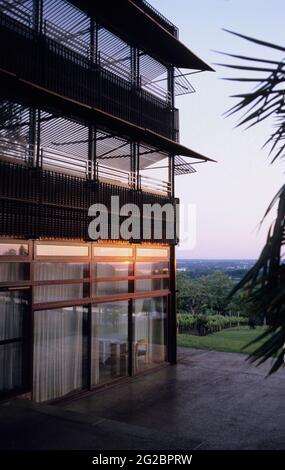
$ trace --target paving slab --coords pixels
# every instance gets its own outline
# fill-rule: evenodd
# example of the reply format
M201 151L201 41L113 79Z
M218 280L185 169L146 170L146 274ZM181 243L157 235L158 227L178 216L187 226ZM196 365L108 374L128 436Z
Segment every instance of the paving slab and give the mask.
M75 411L90 416L97 416L168 433L174 432L186 439L201 443L199 449L285 449L285 368L266 379L270 367L269 362L258 368L246 361L246 355L241 354L183 348L179 348L179 362L177 366L168 367L149 375L133 379L129 382L62 405L64 409Z

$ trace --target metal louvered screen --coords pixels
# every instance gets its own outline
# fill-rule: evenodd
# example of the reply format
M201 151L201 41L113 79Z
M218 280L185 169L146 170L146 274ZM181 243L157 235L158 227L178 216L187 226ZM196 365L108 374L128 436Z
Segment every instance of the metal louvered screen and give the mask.
M182 157L178 156L175 157L175 162L174 166L175 170L174 172L175 176L187 174L191 174L196 172L196 171L191 164L185 161Z
M13 0L0 0L0 12L4 13L10 17L29 27L33 26L32 25L33 4L33 0L23 0L19 1Z
M98 53L101 66L105 69L128 81L132 81L131 64L131 50L130 46L105 28L100 27L98 33Z
M43 3L43 32L49 37L72 50L81 54L87 58L89 55L90 27L90 20L86 14L65 0L45 0Z

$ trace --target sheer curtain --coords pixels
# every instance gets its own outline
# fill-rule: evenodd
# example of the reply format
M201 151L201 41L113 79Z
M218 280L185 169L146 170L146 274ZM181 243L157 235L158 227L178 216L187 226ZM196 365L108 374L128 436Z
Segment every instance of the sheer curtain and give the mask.
M135 300L134 321L134 338L135 340L134 349L138 341L145 340L147 344L147 360L145 364L143 361L136 361L141 369L143 368L148 364L164 362L166 358L166 347L165 328L166 312L165 299L162 297L157 297L153 298L150 298Z
M0 291L0 341L16 339L21 339L23 327L23 317L25 306L25 304L19 292ZM22 341L17 342L13 342L0 345L0 391L11 390L22 386Z
M83 324L84 318L86 311L83 307L69 307L54 310L36 311L34 317L34 351L33 396L34 400L39 401L45 401L61 397L73 391L83 387L84 377L84 363L86 356L84 349Z
M79 263L72 263L44 262L44 263L35 263L35 280L41 281L58 280L59 282L65 280L78 280L83 278L86 271L86 265ZM70 300L83 298L84 293L83 290L83 283L77 284L59 284L57 285L49 285L37 286L34 291L35 299L35 303Z

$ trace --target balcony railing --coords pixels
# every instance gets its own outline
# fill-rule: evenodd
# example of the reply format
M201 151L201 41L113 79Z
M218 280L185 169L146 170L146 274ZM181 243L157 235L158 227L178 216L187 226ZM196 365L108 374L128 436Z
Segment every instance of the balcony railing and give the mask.
M171 195L171 184L170 182L142 175L137 176L134 172L129 172L116 168L109 167L98 162L94 165L92 161L50 148L31 146L13 142L7 139L0 139L0 159L10 161L21 163L33 167L40 167L44 169L51 170L87 179L95 179L126 187L133 189L140 189L147 192L152 192L164 195Z
M106 69L107 57L101 57L97 64L93 62L87 57L76 51L44 35L38 33L16 20L0 12L0 21L1 29L0 40L2 44L10 44L9 48L2 47L0 53L0 67L13 73L21 78L50 90L58 94L98 109L142 127L146 128L173 140L178 140L178 133L177 120L178 110L172 108L167 101L163 100L143 89L134 87L132 83ZM149 86L142 82L145 89Z
M167 18L147 1L145 0L139 0L141 1L136 3L142 3L144 7L145 10L149 12L151 16L152 16L157 20L162 23L163 27L171 33L174 37L178 38L179 34L179 31L177 27Z

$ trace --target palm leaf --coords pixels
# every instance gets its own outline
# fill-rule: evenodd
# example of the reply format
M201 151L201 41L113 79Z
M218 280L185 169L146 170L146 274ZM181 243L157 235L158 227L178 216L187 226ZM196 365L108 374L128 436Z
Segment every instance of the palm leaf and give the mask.
M256 263L236 286L231 293L230 298L238 291L245 291L248 305L251 305L252 312L266 318L269 328L251 344L254 344L262 340L262 344L256 348L254 352L248 358L259 365L270 358L273 358L273 364L269 373L276 372L284 363L285 325L285 267L283 255L285 248L285 183L273 199L265 213L262 223L271 211L278 205L276 218L269 231L266 243ZM257 86L252 91L232 96L239 102L226 112L226 117L239 112L243 113L237 125L251 127L269 118L273 118L274 130L266 140L263 146L269 146L269 154L273 156L272 163L278 159L283 159L285 155L285 66L284 60L276 61L233 54L223 54L229 57L243 61L254 62L261 65L243 65L219 64L225 67L248 72L248 76L234 79L229 77L225 79L241 82L256 82ZM285 47L280 46L226 30L228 32L253 43L280 51L285 53ZM251 78L250 74L260 72L261 78Z

